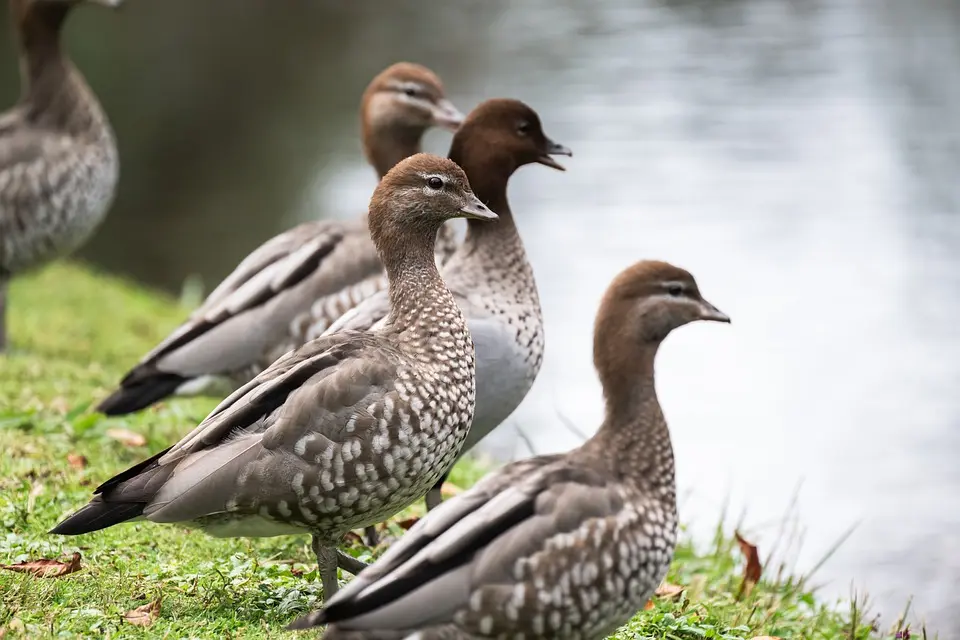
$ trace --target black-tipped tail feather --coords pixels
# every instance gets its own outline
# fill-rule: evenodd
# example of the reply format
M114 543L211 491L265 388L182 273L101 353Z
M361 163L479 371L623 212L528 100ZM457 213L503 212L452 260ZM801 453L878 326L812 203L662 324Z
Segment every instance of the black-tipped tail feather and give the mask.
M291 631L307 629L321 625L326 624L327 622L325 609L319 609L297 619L288 625L285 629Z
M145 503L135 502L106 502L101 497L97 496L88 504L64 520L48 533L63 535L78 535L100 530L135 518L143 514Z
M123 415L135 412L145 408L172 395L180 385L188 380L178 374L158 373L140 377L129 376L121 383L121 387L100 403L96 410L109 416Z

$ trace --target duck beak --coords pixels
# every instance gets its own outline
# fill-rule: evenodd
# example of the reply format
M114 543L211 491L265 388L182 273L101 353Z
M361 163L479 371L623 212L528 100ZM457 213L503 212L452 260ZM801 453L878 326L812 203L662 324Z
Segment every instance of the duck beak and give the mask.
M460 208L461 217L468 219L473 219L487 221L497 220L499 216L484 205L475 195L471 194L463 200L464 201Z
M546 151L537 160L538 163L561 171L565 171L564 167L551 157L553 155L562 155L572 157L572 150L547 138L546 141Z
M700 315L699 319L707 321L713 321L727 323L731 323L730 317L722 312L713 305L705 300L701 299L699 303L700 307Z
M440 127L452 131L456 131L462 123L465 117L453 104L452 102L444 98L437 101L432 107L432 125Z

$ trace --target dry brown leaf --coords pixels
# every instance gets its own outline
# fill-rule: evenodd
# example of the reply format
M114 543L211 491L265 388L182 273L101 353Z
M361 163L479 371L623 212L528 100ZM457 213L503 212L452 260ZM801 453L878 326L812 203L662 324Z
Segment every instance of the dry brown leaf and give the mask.
M685 587L666 582L662 582L657 588L655 592L656 596L664 598L677 598L685 589Z
M144 435L124 428L112 428L105 431L107 436L115 440L128 447L138 447L146 445L146 439Z
M23 573L28 573L40 578L54 578L66 575L78 571L81 567L81 554L78 552L74 552L71 558L66 562L50 559L43 559L23 562L11 565L0 565L0 569Z
M735 532L735 537L746 560L746 565L744 571L744 577L737 596L738 599L749 594L752 590L753 586L759 581L762 573L762 568L757 547L743 538L739 532Z
M73 453L69 453L67 456L67 461L70 467L78 470L83 469L87 466L88 462L87 458L81 454Z
M344 535L343 540L352 544L363 544L363 538L354 531L350 531Z
M644 604L643 610L647 611L651 610L655 608L655 604L652 600L648 600L645 605Z
M401 529L408 530L419 521L419 517L413 517L402 520L395 521L396 523Z
M123 619L128 623L138 626L150 626L155 622L161 611L161 598L157 599L145 605L140 606L127 612L123 615Z

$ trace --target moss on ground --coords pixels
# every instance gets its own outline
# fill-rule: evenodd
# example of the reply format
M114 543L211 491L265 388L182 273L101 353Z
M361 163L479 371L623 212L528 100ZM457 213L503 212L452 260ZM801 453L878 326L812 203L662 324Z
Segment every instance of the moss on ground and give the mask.
M162 449L196 425L216 403L213 399L176 400L126 418L106 418L87 409L104 396L130 365L183 319L188 311L171 299L77 265L59 264L15 282L10 293L12 353L0 360L0 564L81 554L81 570L58 578L38 578L28 574L0 570L0 638L87 637L251 638L296 637L282 629L295 616L316 606L322 595L306 536L255 540L221 540L174 526L130 524L75 538L48 535L46 531L69 512L85 503L98 482ZM719 534L712 548L698 551L688 542L679 547L668 581L686 587L680 596L655 598L650 607L617 633L615 638L744 639L767 635L785 638L893 638L896 630L881 634L850 604L820 602L801 579L762 580L745 598L737 599L744 565L734 542ZM480 464L466 460L453 472L452 485L467 486L482 474ZM145 613L125 620L124 613L159 600L160 612L148 627L133 622L152 619ZM107 432L121 428L145 436L144 445L124 444ZM351 553L368 560L376 553L354 541ZM401 535L401 528L392 523L391 534ZM419 504L401 517L418 513Z

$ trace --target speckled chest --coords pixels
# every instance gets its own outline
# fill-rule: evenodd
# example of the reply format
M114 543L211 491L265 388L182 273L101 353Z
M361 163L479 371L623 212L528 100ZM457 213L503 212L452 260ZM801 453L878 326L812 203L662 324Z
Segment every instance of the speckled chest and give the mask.
M44 150L38 158L10 166L0 173L0 269L10 272L17 272L71 252L83 244L103 220L113 200L119 173L119 163L113 135L106 124L95 140L53 137L44 142Z
M474 420L465 450L470 448L507 418L517 407L529 391L541 367L544 350L544 332L541 308L532 270L524 257L520 256L500 268L482 273L472 270L451 275L450 286L458 292L476 346L477 404Z
M422 497L453 463L459 453L472 420L475 400L473 350L466 331L445 324L427 341L406 344L407 355L398 370L393 388L373 401L351 411L337 440L307 428L283 455L288 463L282 467L280 484L290 488L282 498L258 499L258 482L277 461L265 458L247 468L238 480L241 488L238 498L227 508L246 514L255 513L267 521L281 522L325 536L334 541L351 529L377 523Z
M642 608L667 571L675 549L677 520L675 509L649 499L626 496L629 506L614 517L590 520L575 531L554 536L547 540L541 552L518 561L514 567L515 584L511 588L485 587L473 592L468 607L454 616L458 626L481 637L515 637L521 633L527 638L601 639L626 622Z

